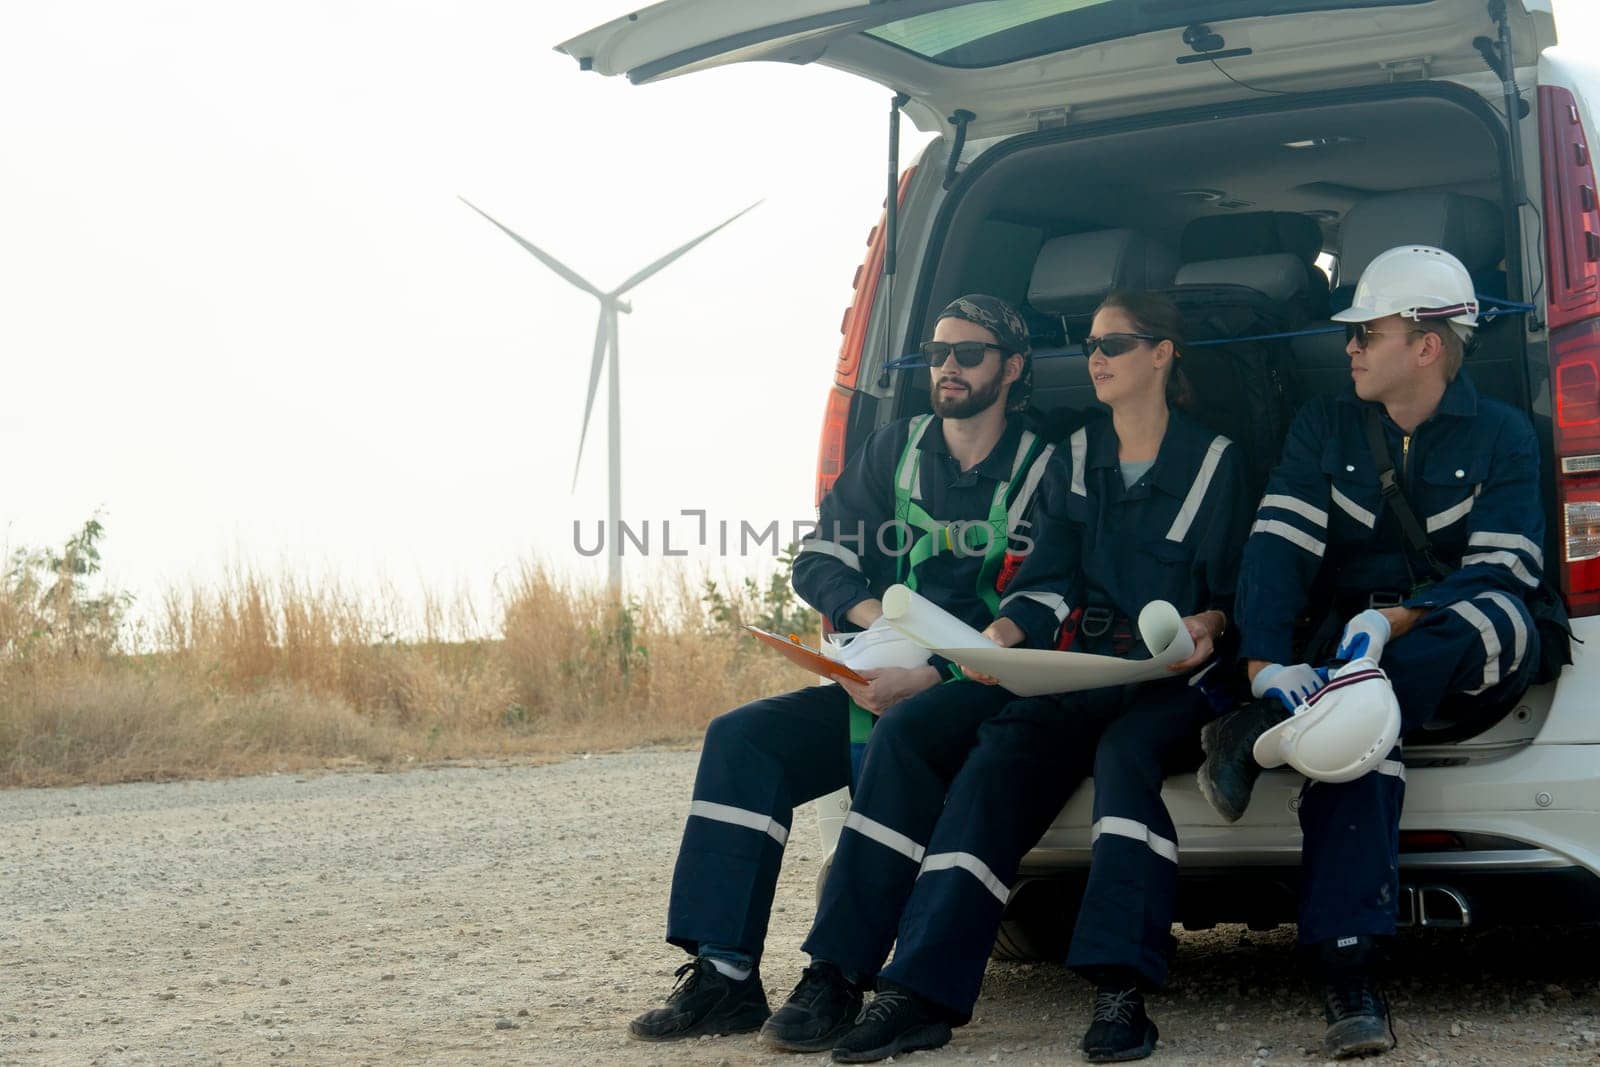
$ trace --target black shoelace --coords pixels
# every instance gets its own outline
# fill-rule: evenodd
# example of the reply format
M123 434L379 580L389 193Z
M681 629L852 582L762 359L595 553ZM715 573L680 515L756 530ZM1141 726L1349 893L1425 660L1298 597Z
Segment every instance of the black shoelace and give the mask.
M833 984L819 967L813 965L804 969L801 979L790 996L789 1000L805 1004L809 1007L814 1005L831 991Z
M697 958L677 968L675 972L675 984L667 999L667 1003L672 1003L681 997L689 994L695 987L699 981L701 972L700 968L701 960ZM706 960L705 967L712 967L710 963Z
M1093 1010L1093 1021L1131 1025L1135 1009L1139 1002L1137 988L1132 988L1121 991L1097 990Z

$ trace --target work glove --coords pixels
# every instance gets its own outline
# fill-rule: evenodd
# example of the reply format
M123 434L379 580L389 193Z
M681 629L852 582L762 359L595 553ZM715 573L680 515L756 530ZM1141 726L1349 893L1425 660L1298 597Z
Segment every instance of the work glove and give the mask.
M1337 660L1348 661L1365 657L1377 662L1380 658L1391 632L1390 622L1379 610L1369 608L1352 617L1344 629L1335 656Z
M1258 698L1275 697L1292 712L1327 683L1328 673L1325 668L1313 668L1304 663L1295 665L1269 664L1257 673L1251 684L1252 694Z

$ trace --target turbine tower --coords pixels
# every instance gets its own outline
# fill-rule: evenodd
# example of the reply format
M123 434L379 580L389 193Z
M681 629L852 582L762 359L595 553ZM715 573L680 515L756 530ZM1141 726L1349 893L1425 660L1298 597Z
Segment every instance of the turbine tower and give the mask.
M757 201L716 226L678 247L636 272L611 291L602 290L462 197L462 202L490 222L563 279L596 298L600 306L582 426L573 479L575 485L602 367L609 352L608 381L608 539L607 582L612 591L620 589L620 553L621 469L619 391L619 357L618 314L632 312L631 306L622 296L761 203Z

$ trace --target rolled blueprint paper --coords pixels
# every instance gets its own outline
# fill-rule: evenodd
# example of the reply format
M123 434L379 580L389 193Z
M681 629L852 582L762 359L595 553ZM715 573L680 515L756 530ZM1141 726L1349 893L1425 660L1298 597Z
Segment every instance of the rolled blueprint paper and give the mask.
M1140 612L1137 623L1142 639L1154 658L1162 661L1164 666L1184 659L1193 654L1194 649L1193 640L1174 605L1164 600L1156 600L1148 603Z
M883 616L895 630L923 647L936 650L948 658L960 660L950 649L999 649L997 645L978 631L904 585L898 584L888 588L882 598Z
M1063 693L1172 677L1166 668L1193 655L1193 641L1176 608L1166 601L1152 601L1141 612L1136 625L1153 658L1136 660L1112 656L1065 651L950 645L931 645L932 650L966 667L994 676L1004 688L1022 697ZM886 616L889 592L885 594Z

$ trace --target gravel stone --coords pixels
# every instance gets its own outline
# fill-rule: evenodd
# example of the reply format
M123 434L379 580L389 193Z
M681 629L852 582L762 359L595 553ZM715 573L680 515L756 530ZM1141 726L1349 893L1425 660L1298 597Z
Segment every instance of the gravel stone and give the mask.
M0 1063L232 1063L236 1062L713 1065L801 1067L794 1056L767 1051L750 1033L661 1046L630 1041L626 1021L664 999L685 956L661 942L668 885L690 798L697 753L648 750L552 764L323 774L0 793L0 989L0 1051ZM1600 1005L1591 962L1600 955L1600 929L1409 932L1398 939L1386 983L1406 996L1396 999L1397 1062L1469 1064L1594 1062ZM1321 1062L1322 1014L1316 988L1293 963L1293 928L1256 932L1223 925L1207 932L1180 932L1169 985L1148 1002L1163 1035L1160 1067ZM975 1017L945 1048L902 1060L923 1067L978 1062L1073 1063L1093 989L1055 963L990 964ZM800 975L820 861L813 807L798 809L761 971L770 996L780 998ZM531 1035L510 1041L496 1031L521 1027Z

